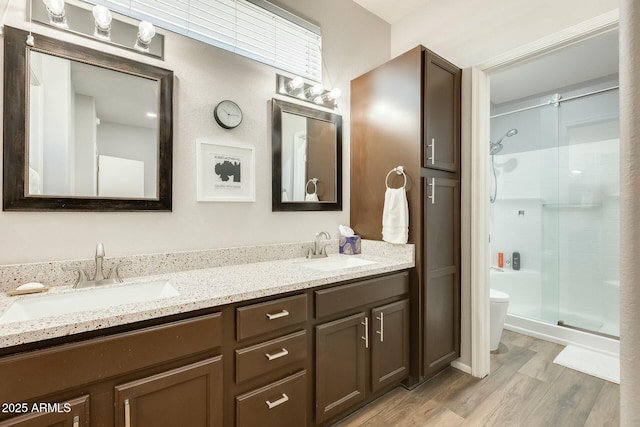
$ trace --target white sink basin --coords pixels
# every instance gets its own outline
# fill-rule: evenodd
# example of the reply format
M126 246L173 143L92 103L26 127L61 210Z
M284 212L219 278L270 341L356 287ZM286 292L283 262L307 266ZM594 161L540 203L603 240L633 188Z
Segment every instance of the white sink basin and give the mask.
M4 324L22 321L38 319L65 314L102 309L125 304L152 301L176 296L180 293L166 280L159 280L150 282L113 286L98 287L87 289L80 289L60 294L32 295L22 296L15 300L0 317L0 324Z
M341 256L332 256L324 258L320 258L301 261L299 265L308 268L320 271L333 271L363 266L377 263L374 261L368 260L347 255L343 255Z

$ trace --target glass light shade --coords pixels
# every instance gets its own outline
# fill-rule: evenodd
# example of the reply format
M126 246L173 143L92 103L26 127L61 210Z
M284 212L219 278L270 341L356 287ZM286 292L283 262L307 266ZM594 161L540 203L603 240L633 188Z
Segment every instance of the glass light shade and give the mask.
M104 31L109 31L112 19L112 15L108 8L101 5L97 5L93 7L92 13L95 21L96 27Z
M146 45L150 43L156 33L155 28L151 22L145 21L141 21L138 28L138 40L142 43Z
M65 0L43 0L43 1L46 6L48 12L52 15L56 17L59 17L64 16L64 12Z
M293 90L301 88L304 84L304 81L302 77L298 76L294 78L287 84L287 86L289 90Z
M310 88L310 93L314 95L319 95L323 92L324 88L324 86L320 83L317 84Z
M327 95L329 100L330 99L335 100L339 98L341 96L342 92L340 88L333 88Z

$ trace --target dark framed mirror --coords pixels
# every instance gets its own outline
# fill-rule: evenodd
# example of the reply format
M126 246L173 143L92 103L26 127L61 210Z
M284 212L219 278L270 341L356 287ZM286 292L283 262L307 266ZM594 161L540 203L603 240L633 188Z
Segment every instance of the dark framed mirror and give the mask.
M4 46L3 211L65 210L70 211L132 211L143 210L172 211L172 104L173 72L153 66L33 33L33 46L26 43L29 32L5 26Z
M272 211L342 211L342 117L339 115L276 99L272 99Z

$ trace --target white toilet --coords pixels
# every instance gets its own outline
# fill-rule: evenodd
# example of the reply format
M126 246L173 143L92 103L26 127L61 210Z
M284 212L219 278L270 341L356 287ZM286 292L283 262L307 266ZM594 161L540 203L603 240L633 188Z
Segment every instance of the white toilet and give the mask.
M498 290L490 289L490 347L491 351L497 350L499 346L509 302L509 295Z

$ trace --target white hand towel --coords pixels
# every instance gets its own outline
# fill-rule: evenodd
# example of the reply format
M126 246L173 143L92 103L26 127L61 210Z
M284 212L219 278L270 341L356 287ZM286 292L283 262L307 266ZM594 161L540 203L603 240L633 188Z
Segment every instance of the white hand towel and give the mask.
M408 240L408 233L409 215L408 204L406 196L406 190L403 188L387 188L385 195L385 201L383 210L382 229L383 240L390 243L406 244Z

